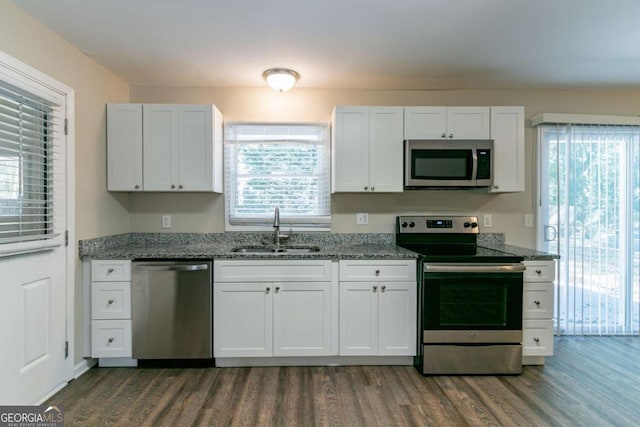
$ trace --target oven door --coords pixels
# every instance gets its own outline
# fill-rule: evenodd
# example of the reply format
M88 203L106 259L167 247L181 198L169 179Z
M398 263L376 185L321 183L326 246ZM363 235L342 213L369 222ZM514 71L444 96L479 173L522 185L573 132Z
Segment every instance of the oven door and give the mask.
M424 268L422 304L422 317L423 343L453 343L484 344L491 343L521 343L522 333L523 272L525 268L523 264L463 264L445 263L439 264L425 263Z

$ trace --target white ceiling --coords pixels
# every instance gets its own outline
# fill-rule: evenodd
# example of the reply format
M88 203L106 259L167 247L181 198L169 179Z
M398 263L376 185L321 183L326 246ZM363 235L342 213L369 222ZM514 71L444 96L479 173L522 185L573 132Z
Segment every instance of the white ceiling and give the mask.
M272 66L293 68L302 75L297 86L321 88L393 89L602 86L640 86L640 0L235 0L14 0L16 4L91 57L133 85L240 87L260 87L265 85L260 74Z

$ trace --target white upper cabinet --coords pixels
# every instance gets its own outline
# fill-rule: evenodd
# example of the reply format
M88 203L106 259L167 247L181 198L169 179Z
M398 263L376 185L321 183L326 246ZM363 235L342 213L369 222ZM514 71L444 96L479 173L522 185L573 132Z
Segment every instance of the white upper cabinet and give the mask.
M334 108L332 119L332 192L401 192L403 188L402 176L403 166L403 107L382 107L338 106Z
M108 104L108 145L109 157L108 190L113 191L171 191L222 192L222 114L212 105L140 104ZM123 111L136 109L138 120L135 126L131 124L132 118L127 119ZM132 141L139 141L139 154L136 158L128 148ZM137 181L130 177L139 176Z
M142 191L143 183L142 160L143 153L142 128L143 124L141 104L107 104L107 155L108 191Z
M524 127L524 107L518 106L508 106L504 107L491 107L491 137L494 141L494 184L490 189L491 193L510 192L521 192L525 190L525 175L524 170L525 166L524 155L525 144Z
M404 107L404 139L490 139L490 107Z

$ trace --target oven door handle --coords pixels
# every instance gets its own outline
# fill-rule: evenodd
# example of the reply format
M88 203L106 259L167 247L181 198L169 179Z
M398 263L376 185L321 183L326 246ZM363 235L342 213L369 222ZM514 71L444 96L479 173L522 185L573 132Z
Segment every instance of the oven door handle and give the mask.
M472 265L468 264L463 265L449 264L424 264L424 273L507 273L522 272L526 270L525 266L521 264L476 264Z

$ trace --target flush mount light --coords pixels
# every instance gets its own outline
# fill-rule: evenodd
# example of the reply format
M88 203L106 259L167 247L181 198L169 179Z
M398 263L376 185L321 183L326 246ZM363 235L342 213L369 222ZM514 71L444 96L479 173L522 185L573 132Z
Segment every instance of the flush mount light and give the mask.
M263 72L263 77L270 87L279 92L284 92L292 88L300 76L296 71L290 69L284 68L273 68L267 70Z

